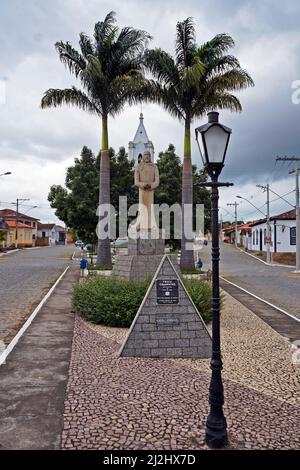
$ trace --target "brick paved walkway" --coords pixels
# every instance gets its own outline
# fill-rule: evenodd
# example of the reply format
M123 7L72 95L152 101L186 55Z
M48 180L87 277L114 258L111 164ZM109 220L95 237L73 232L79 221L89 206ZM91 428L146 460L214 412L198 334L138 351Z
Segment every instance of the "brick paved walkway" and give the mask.
M209 382L209 373L193 369L171 360L161 359L118 358L119 345L92 330L80 319L76 317L71 365L65 405L64 428L61 445L66 449L195 449L206 448L203 441L205 420L208 412L207 397ZM243 449L300 449L299 427L300 419L300 408L280 401L256 391L228 380L224 380L226 399L225 412L227 417L232 447Z

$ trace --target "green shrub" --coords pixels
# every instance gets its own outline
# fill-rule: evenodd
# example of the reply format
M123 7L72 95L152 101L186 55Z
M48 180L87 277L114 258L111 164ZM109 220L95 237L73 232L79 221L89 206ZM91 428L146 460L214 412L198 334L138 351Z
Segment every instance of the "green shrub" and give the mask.
M207 324L211 319L211 289L210 285L206 282L195 279L189 280L184 280L184 284L188 292L197 308L203 319Z
M124 280L118 280L112 277L97 276L85 282L75 286L72 301L73 308L86 319L94 323L122 327L129 327L133 320L144 297L149 286L149 281L139 282Z
M85 282L75 286L72 299L72 304L75 311L81 315L87 320L94 323L118 327L129 327L133 320L144 297L150 284L149 280L141 281L121 280L110 277L98 276ZM197 280L185 280L184 283L192 299L206 323L211 319L211 288L207 283Z

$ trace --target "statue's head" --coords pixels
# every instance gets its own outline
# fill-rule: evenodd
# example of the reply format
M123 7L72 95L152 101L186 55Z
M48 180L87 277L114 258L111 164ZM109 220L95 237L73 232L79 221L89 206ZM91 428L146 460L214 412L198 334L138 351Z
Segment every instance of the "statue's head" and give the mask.
M150 151L146 150L143 153L143 162L148 163L152 162L151 161L151 155Z

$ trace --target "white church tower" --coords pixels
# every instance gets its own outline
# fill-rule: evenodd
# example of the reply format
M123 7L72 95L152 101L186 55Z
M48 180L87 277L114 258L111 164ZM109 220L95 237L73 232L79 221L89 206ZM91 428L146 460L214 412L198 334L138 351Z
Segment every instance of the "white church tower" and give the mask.
M154 163L154 147L152 141L149 140L143 121L144 119L142 112L140 115L140 122L133 141L129 141L128 155L129 159L135 161L135 167L138 163L139 156L142 155L145 150L149 150L151 154L151 159Z

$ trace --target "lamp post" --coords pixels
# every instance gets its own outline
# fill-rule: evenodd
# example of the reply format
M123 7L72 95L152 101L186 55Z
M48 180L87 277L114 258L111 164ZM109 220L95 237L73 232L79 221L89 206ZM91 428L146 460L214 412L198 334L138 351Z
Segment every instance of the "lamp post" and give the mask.
M211 179L211 183L203 183L203 186L211 187L212 237L212 355L210 367L212 372L209 393L210 412L207 418L206 425L206 442L209 447L215 449L224 447L228 443L227 428L227 423L223 412L224 396L221 371L223 367L221 354L220 331L220 300L219 277L219 262L220 256L218 226L218 213L219 187L232 186L232 183L219 183L218 178L224 166L224 162L232 130L219 123L219 113L211 111L208 115L208 123L195 129L196 138L204 166ZM201 136L201 141L199 141L199 133Z
M10 175L13 173L9 172L5 172L7 173L0 174L0 176L3 176Z

